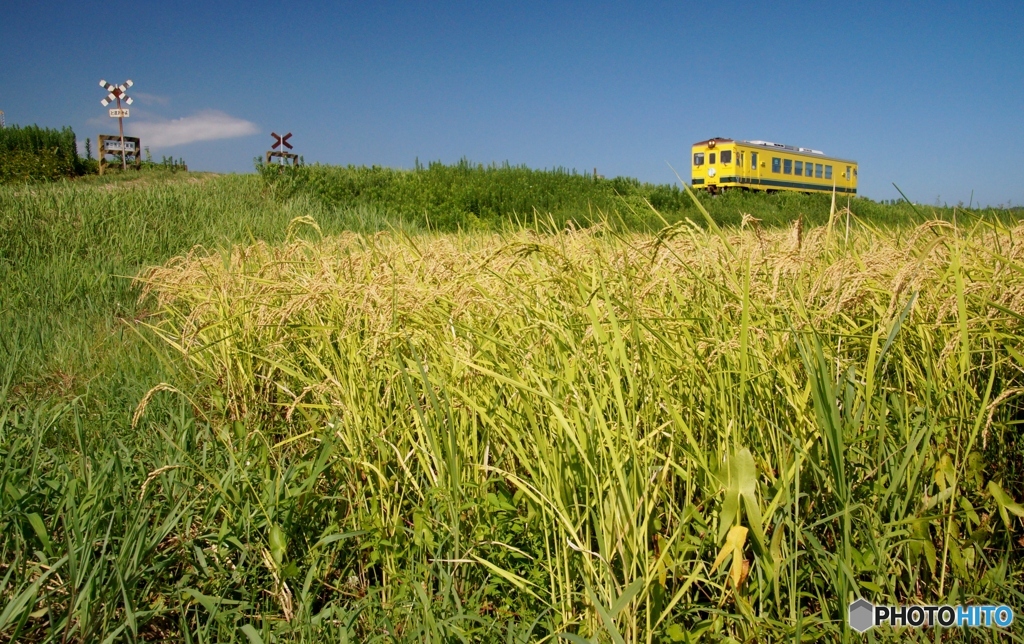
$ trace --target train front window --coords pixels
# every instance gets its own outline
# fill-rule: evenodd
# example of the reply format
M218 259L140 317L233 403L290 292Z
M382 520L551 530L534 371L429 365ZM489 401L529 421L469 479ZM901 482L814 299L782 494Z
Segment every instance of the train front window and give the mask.
M793 161L790 159L784 159L783 166L783 174L792 174L793 168L792 169Z
M794 174L798 176L802 176L803 174L803 162L801 161L796 161L795 163L795 167Z
M757 169L758 153L754 152L753 152L751 154L751 169Z
M700 166L704 164L704 153L700 152L701 153L694 153L693 158L693 164L696 166Z
M815 177L818 178L822 178L823 174L823 165L821 164L815 164Z
M716 164L716 153L709 153L709 164L713 165Z
M825 168L825 178L828 179L832 179L833 173L833 167L830 165L826 165Z
M772 173L779 173L781 168L781 162L780 158L774 157L772 159Z
M724 164L728 164L732 162L732 151L728 150L721 151L721 162Z

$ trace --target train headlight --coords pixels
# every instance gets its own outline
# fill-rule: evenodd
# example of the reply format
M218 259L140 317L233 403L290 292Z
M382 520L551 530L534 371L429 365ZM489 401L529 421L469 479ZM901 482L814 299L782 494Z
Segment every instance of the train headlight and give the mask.
M716 169L714 168L710 168L707 173L709 177L714 177L716 174Z

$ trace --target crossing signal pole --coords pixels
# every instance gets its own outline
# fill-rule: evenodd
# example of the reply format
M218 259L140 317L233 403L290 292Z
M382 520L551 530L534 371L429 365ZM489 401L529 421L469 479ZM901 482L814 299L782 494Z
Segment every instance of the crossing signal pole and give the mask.
M101 79L98 84L108 91L108 95L100 103L105 107L111 103L116 101L116 108L109 110L109 116L118 118L121 147L122 168L126 170L125 145L123 127L123 118L130 116L128 108L121 109L121 102L123 97L126 105L132 105L133 99L126 94L127 89L133 85L133 81L129 79L123 85L115 86Z

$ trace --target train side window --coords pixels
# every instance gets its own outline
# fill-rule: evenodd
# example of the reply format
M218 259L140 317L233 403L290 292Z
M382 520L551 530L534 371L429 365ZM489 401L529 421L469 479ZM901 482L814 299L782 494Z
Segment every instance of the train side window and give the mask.
M830 165L826 165L825 168L825 178L828 179L832 179L833 173L833 167Z
M846 166L845 178L849 181L852 177L851 166Z
M758 153L752 151L751 156L751 169L756 169L757 167L758 157Z
M803 161L796 161L795 164L794 174L798 176L803 176Z
M773 156L772 161L772 173L779 173L781 168L781 163L779 158Z
M741 168L743 164L744 156L744 155L743 151L738 151L736 155L736 160L737 166Z
M792 169L793 161L790 159L784 159L783 166L783 174L792 174Z
M731 163L732 159L732 151L728 150L721 151L721 161L723 164L727 164Z
M694 153L693 158L693 164L696 166L700 166L704 164L704 160L705 158L704 153L700 152L701 153Z
M818 178L822 178L823 174L823 165L821 164L815 164L815 177Z
M716 153L709 153L709 164L713 165L716 164Z

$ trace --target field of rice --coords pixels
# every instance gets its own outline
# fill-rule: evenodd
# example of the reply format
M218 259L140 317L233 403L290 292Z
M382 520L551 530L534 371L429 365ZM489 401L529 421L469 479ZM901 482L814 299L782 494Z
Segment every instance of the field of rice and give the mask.
M120 376L85 375L84 358L68 350L70 382L62 395L59 377L10 371L0 398L0 641L533 642L860 641L846 626L847 603L858 596L877 603L1004 604L1024 609L1024 444L1024 228L1011 219L962 210L950 217L892 224L859 218L857 205L772 227L740 211L740 225L719 226L702 208L639 232L598 216L583 223L542 218L500 230L440 232L397 226L348 233L331 227L332 212L304 198L276 208L277 233L177 249L156 261L142 259L124 279L116 331L75 330ZM1007 632L874 629L873 641L1023 640L1019 620ZM131 354L105 349L113 332Z

